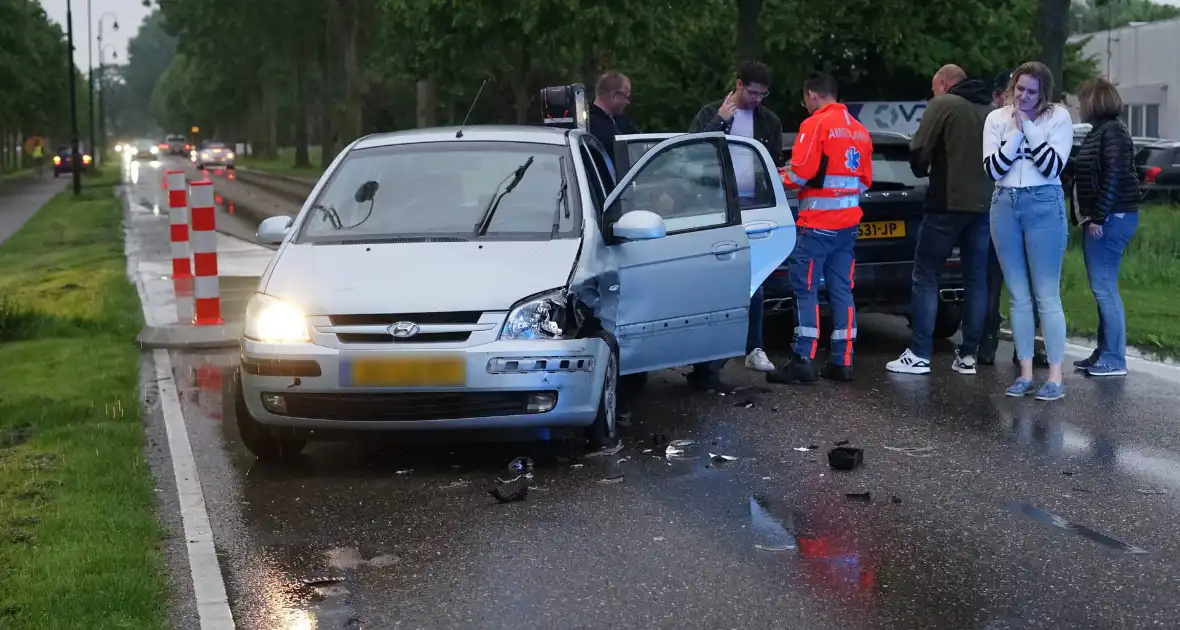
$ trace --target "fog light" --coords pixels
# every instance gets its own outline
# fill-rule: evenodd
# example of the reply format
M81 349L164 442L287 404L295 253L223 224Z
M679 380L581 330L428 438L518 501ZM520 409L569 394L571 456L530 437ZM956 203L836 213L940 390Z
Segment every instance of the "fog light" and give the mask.
M529 413L544 413L552 410L555 406L557 399L557 393L538 393L529 395L525 410Z
M281 394L262 394L263 405L269 412L282 414L287 412L284 398Z

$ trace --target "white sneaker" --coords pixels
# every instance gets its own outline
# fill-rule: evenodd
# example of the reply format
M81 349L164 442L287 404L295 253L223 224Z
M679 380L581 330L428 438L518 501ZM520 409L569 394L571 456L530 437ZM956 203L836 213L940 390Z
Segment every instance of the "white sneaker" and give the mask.
M756 348L749 353L745 359L745 367L750 370L760 372L774 372L776 369L775 365L770 361L764 351L760 348Z
M917 356L907 349L899 358L888 363L886 367L888 371L896 373L915 374L928 374L931 370L931 365L929 360L921 358Z
M956 356L952 363L952 369L960 374L971 375L977 374L976 363L975 357L971 355L960 356L956 350Z

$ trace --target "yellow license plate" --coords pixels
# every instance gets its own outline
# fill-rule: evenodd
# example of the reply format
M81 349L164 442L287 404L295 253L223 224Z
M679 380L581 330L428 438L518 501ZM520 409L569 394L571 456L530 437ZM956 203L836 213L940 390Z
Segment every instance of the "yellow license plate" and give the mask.
M346 386L371 387L448 387L464 385L466 363L462 356L430 356L410 358L356 360L347 365L342 372L342 384Z
M906 226L904 221L881 221L879 222L867 222L859 224L858 238L863 239L902 238L906 236Z

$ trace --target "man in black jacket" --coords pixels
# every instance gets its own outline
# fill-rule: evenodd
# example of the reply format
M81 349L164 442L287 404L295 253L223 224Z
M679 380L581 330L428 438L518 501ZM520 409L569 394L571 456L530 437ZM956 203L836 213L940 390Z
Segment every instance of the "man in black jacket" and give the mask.
M741 64L738 69L735 87L724 99L705 105L690 124L689 133L722 131L727 134L752 138L764 144L778 168L783 166L783 133L781 119L761 103L770 91L771 75L769 68L762 63L750 61ZM747 369L762 372L774 372L775 367L763 350L762 338L764 295L760 286L751 299L745 365ZM726 361L720 360L696 364L688 377L690 386L696 389L728 390L720 381L720 373ZM743 206L752 199L743 195L753 194L753 190L745 190L744 182L754 183L755 174L747 161L734 159L734 167L739 187L739 200Z
M625 75L616 71L608 71L599 78L595 87L595 99L589 110L589 131L603 146L611 160L613 170L615 136L641 133L623 112L629 104L631 95L631 80Z

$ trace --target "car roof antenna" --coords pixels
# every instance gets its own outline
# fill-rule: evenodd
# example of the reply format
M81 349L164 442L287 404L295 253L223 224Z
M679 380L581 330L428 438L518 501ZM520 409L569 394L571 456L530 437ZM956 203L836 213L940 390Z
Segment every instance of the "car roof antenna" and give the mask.
M458 139L463 137L463 128L467 123L472 112L481 95L485 85L486 85L487 79L485 78L481 84L476 96L471 105L464 119L456 133L455 137Z

